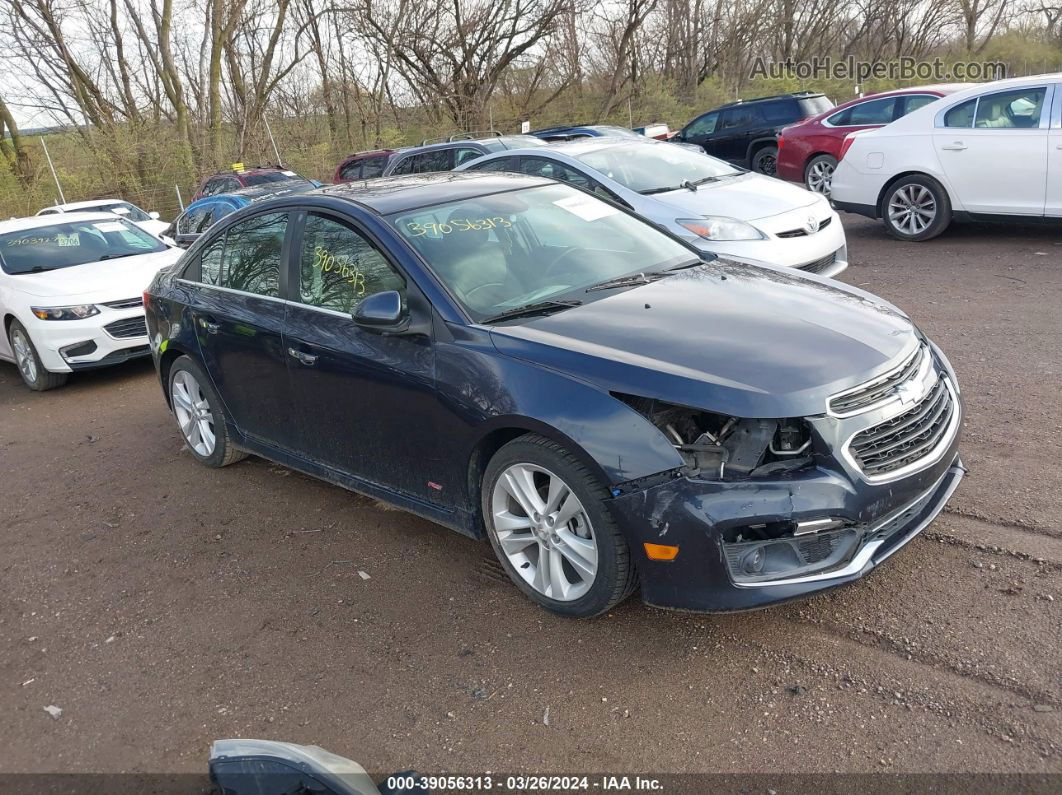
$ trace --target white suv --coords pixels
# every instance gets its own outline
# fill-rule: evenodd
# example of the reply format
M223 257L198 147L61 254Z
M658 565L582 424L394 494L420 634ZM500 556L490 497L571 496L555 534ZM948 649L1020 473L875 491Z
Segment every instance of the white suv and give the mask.
M0 222L0 318L3 324L0 339L0 360L14 361L26 385L37 392L61 386L72 371L109 365L150 354L142 302L143 292L160 269L174 263L182 254L135 225L111 213L64 213Z
M831 198L837 208L884 220L887 231L899 240L920 241L936 237L954 220L1062 219L1062 73L1005 80L979 85L938 100L880 129L849 134L841 150L841 160L833 176Z

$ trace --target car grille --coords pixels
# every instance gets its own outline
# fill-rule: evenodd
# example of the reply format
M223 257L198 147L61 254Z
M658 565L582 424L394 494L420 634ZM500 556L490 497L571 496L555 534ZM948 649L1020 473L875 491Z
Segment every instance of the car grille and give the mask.
M891 397L897 387L913 379L920 373L925 357L929 355L925 345L921 345L899 367L881 377L872 380L855 389L830 398L828 405L829 410L835 414L845 416L867 410L878 403Z
M822 273L830 267L836 262L837 252L833 252L827 256L799 266L797 268L805 272L816 273Z
M816 229L810 232L805 228L794 229L779 233L776 236L780 238L792 238L810 235L822 230L831 224L832 220L832 215L819 223Z
M104 326L105 331L111 336L115 338L129 338L142 337L147 335L146 322L146 318L142 315L116 321Z
M940 377L935 385L923 399L911 409L855 435L850 442L849 451L864 474L869 477L884 476L913 464L930 455L942 441L950 426L956 407L946 379Z
M143 298L139 296L137 297L102 303L105 306L115 309L127 309L140 307L143 303Z

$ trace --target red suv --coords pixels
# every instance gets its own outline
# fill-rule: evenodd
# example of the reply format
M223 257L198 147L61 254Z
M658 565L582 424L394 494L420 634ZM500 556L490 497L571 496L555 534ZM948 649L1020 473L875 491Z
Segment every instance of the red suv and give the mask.
M376 178L382 176L385 169L396 150L388 149L357 152L349 156L337 166L333 179L335 184Z
M833 172L839 159L842 142L847 134L857 130L881 127L945 95L969 87L969 83L911 88L879 93L856 99L798 123L784 128L778 136L777 176L788 181L803 183L810 191L829 194Z
M227 193L247 187L255 187L269 184L294 180L317 187L321 183L316 183L280 166L264 166L245 168L241 164L237 164L232 171L220 172L206 179L192 198L191 202L207 196Z

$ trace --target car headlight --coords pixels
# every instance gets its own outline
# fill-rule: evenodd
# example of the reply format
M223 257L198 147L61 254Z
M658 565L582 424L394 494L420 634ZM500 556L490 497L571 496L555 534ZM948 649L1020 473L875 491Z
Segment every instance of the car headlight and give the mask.
M720 241L762 240L767 237L759 230L747 223L733 218L718 216L706 216L696 219L677 219L678 224L699 237L707 240Z
M45 320L77 320L87 318L99 314L99 309L94 305L81 305L58 307L31 307L31 311L38 319Z

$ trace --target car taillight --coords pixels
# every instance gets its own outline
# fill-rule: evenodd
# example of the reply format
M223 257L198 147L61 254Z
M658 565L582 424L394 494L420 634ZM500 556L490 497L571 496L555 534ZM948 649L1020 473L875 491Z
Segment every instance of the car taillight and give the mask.
M838 161L843 160L843 159L853 143L855 139L855 133L850 133L845 136L842 142L839 154Z
M150 305L150 299L151 297L148 291L143 291L142 297L143 305L146 310Z
M777 138L776 144L779 152L783 147L785 140L783 136L779 134Z

